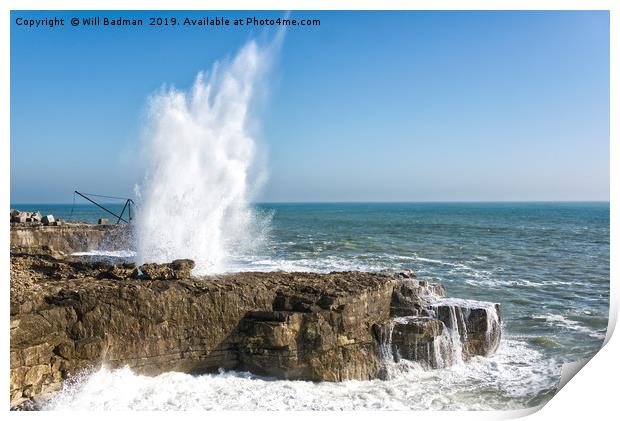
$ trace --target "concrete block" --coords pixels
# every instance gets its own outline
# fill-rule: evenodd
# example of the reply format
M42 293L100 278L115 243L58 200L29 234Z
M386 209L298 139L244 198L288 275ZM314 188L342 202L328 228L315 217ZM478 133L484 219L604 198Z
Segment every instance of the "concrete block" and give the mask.
M49 226L47 225L52 225L55 221L55 219L53 215L47 215L43 217L41 221L43 224L44 225Z

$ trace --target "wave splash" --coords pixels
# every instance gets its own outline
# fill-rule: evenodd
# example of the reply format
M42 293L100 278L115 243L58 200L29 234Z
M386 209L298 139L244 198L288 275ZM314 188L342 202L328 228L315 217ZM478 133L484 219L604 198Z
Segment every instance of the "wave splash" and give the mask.
M150 98L147 130L142 160L148 164L144 182L135 189L140 203L136 220L137 260L139 264L147 262L163 263L180 258L190 258L196 261L195 274L223 272L230 252L256 247L268 225L268 215L256 214L248 204L259 185L262 173L257 162L257 145L252 133L252 105L260 93L261 81L266 72L275 43L260 47L255 41L249 41L233 59L214 65L209 73L199 73L192 88L186 92L174 88L164 89Z
M506 340L500 347L497 354L490 358L476 357L464 364L444 369L427 370L416 363L405 360L393 364L390 380L352 381L338 383L277 380L240 372L223 372L196 376L172 371L153 377L139 375L126 368L112 370L105 368L80 376L66 383L60 391L44 404L44 410L361 410L389 409L394 410L461 410L518 409L539 404L549 399L555 391L561 368L556 362L548 359L518 341Z

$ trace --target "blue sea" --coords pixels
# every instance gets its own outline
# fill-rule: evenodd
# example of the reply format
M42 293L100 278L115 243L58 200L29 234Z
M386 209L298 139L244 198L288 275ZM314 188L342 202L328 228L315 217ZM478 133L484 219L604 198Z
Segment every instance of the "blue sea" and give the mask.
M413 269L419 277L444 284L450 296L502 303L503 343L494 357L476 358L462 366L447 369L426 371L412 365L395 368L396 375L388 381L348 382L341 384L281 381L232 372L200 376L170 373L152 378L136 375L127 370L100 370L60 392L51 405L56 408L182 409L500 409L522 408L543 403L553 396L563 363L582 360L595 354L603 343L608 321L610 265L610 203L338 203L282 204L257 204L257 211L271 217L271 223L263 246L250 255L233 256L234 270L303 270L307 271ZM90 205L29 205L15 204L15 208L41 211L61 218L94 222L105 213ZM129 382L136 387L131 391L121 386ZM109 205L119 213L123 205Z

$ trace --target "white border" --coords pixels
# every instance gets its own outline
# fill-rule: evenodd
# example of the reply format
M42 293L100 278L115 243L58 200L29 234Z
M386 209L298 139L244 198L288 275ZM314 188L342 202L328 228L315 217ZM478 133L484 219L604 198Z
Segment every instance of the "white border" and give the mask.
M610 44L610 116L618 116L618 78L620 74L619 7L615 1L549 0L498 1L440 0L433 1L377 0L338 1L318 0L264 0L260 2L247 0L211 1L187 0L155 0L140 3L130 0L94 0L87 3L76 0L47 1L43 0L4 0L0 6L3 12L0 16L1 28L0 92L1 98L0 128L2 141L0 147L1 176L0 193L8 211L10 199L10 145L9 109L10 105L10 10L240 10L381 10L385 9L456 10L610 10L611 39ZM545 419L549 417L569 419L608 419L619 408L614 374L620 372L618 358L620 348L617 337L609 341L617 320L618 300L618 286L615 274L619 251L614 247L618 233L617 224L618 208L613 200L610 209L611 224L610 301L610 315L606 346L593 359L583 371L550 401L545 409L533 415L533 419ZM215 412L183 413L182 417L211 418L242 416L257 419L286 419L292 417L303 419L336 416L340 419L374 418L379 414L362 411L340 413L297 412L293 415L287 412ZM391 412L384 416L400 418L422 417L426 419L503 419L523 416L536 412L538 408L517 411L457 412L431 412L427 411ZM2 299L4 305L1 317L3 326L9 327L9 226L5 223L0 235L6 251L0 259L0 271L3 280ZM618 146L618 121L611 118L610 159L611 197L618 198L618 183L613 182L618 176L617 164ZM50 417L56 419L70 417L81 418L108 419L111 414L95 412L83 413L22 413L10 412L11 417ZM6 382L9 376L9 330L5 328L2 337L2 365ZM133 418L168 419L172 413L142 413L122 414ZM9 408L9 397L4 393L5 409Z

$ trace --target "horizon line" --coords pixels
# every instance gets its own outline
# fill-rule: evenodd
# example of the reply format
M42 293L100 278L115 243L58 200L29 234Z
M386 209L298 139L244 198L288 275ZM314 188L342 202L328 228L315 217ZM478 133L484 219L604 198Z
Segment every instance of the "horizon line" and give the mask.
M610 203L610 199L581 199L559 200L524 200L518 199L516 200L375 200L331 201L322 200L312 201L258 201L248 202L252 205L261 204L391 204L406 204L457 203ZM59 202L10 202L10 205L75 205L79 206L83 205L94 206L93 204L87 203ZM106 204L122 204L122 202L99 202Z

